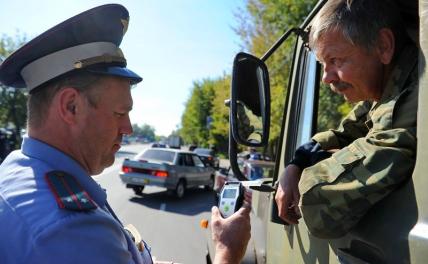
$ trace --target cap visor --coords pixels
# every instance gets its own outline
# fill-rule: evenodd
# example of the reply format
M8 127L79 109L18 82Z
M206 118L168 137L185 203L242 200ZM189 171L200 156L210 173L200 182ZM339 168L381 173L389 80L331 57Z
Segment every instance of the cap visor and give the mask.
M122 77L130 80L131 84L136 84L142 81L142 77L141 77L129 69L116 66L111 66L113 67L104 67L100 68L86 69L88 71L93 73L105 75L112 76Z

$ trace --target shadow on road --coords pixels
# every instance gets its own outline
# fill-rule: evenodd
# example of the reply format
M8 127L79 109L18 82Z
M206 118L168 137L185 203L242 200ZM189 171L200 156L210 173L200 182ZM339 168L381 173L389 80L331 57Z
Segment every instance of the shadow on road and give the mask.
M163 209L167 212L188 215L192 216L204 212L210 211L214 203L215 199L214 192L205 190L201 188L196 189L190 189L186 190L185 196L181 199L179 199L170 194L166 191L155 192L146 194L144 192L142 197L138 196L135 196L130 199L130 201L136 203L155 209L160 209L162 204L165 204Z

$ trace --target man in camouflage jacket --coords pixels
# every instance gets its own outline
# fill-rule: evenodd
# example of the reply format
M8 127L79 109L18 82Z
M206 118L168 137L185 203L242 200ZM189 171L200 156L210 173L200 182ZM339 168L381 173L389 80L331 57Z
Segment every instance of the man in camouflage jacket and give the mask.
M342 121L338 129L322 132L313 136L312 141L298 148L293 159L280 177L276 199L279 210L279 216L290 224L296 224L301 213L309 230L313 235L323 238L333 238L342 236L358 223L371 207L411 176L415 162L416 148L416 124L418 89L417 49L407 36L401 25L399 13L391 1L355 0L351 2L343 0L328 1L319 13L311 29L310 45L324 69L323 82L329 84L332 90L344 96L346 100L356 103L355 107Z

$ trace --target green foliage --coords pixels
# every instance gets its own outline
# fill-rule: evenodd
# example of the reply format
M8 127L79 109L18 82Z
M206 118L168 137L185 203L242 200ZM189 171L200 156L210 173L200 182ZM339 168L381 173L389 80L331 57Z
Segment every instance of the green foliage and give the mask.
M224 101L230 97L230 83L231 79L228 75L214 79L205 79L199 82L194 82L189 99L187 100L182 118L181 128L178 132L186 144L194 144L203 147L215 146L219 153L227 153L228 145L229 115L229 109L224 105Z
M21 130L25 128L26 118L26 109L27 93L25 89L14 89L0 84L0 127L6 127L14 130L15 139L13 139L16 143L14 148L18 148L21 140ZM3 34L0 39L0 58L3 60L14 51L24 44L26 41L26 36L17 32L16 36L12 38Z
M256 55L262 55L276 40L280 36L288 29L298 26L302 23L305 17L315 5L318 0L246 0L246 10L240 10L235 15L240 23L239 27L235 30L243 41L245 47Z
M338 127L340 120L351 110L351 105L346 102L343 97L333 92L327 85L323 84L320 88L319 95L318 115L317 126L317 131L319 132Z
M136 125L138 124L134 124L132 125L133 129L133 135L136 136L142 137L148 140L149 141L155 141L155 128L147 124L144 124L141 126Z
M210 137L208 143L215 146L220 153L226 154L228 151L229 122L229 107L225 106L225 100L230 99L230 89L231 77L227 75L217 79L214 84L215 90L215 96L213 102L212 114L213 120L212 125L210 131Z
M182 116L182 127L180 131L182 137L185 143L190 144L196 144L202 146L207 145L209 137L209 126L211 125L213 102L215 93L214 90L214 85L215 81L209 79L205 79L198 82L194 81L190 97L186 103L184 112Z
M155 141L158 142L164 142L166 138L167 137L156 135L155 137Z
M352 109L355 106L350 103L346 102L345 102L340 105L339 104L338 110L341 114L341 116L342 118L348 114Z

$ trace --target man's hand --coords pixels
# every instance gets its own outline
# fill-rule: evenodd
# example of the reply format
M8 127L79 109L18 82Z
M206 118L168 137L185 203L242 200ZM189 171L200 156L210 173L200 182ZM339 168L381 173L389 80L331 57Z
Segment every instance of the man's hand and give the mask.
M215 244L216 252L214 263L220 263L224 264L233 263L240 263L245 253L248 242L251 236L251 230L249 214L251 210L251 193L245 191L245 200L242 207L239 210L229 217L225 219L221 216L220 211L216 205L212 209L211 225L212 231L212 238Z
M299 167L293 164L289 164L285 169L284 173L280 176L279 181L277 192L275 196L275 200L278 206L278 211L279 217L285 221L290 224L298 224L298 220L301 216L298 206L300 196L298 188L298 185L302 171Z

